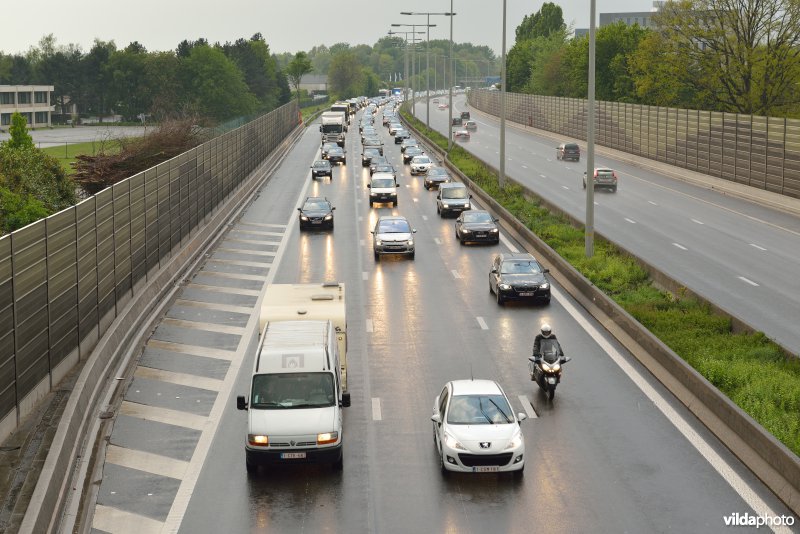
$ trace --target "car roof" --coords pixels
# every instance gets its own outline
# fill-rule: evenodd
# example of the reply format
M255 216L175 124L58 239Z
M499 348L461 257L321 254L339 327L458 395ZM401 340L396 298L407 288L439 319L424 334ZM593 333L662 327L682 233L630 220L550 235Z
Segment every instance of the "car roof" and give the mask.
M473 379L469 380L466 379L462 380L450 381L453 396L464 395L487 394L502 394L502 391L500 387L495 381L484 379Z
M535 260L534 256L529 253L501 253L500 256L502 261L515 260Z
M376 222L378 223L382 221L399 220L405 221L408 222L406 218L407 217L396 215L393 215L389 216L380 216L377 220Z
M305 201L306 202L328 202L327 198L325 197L307 197Z
M386 172L376 172L371 176L371 180L377 179L380 178L390 179L394 179L395 177L392 173Z
M439 186L441 191L442 188L448 189L446 188L465 188L466 190L466 186L462 183L458 182L451 182L449 183L442 184Z

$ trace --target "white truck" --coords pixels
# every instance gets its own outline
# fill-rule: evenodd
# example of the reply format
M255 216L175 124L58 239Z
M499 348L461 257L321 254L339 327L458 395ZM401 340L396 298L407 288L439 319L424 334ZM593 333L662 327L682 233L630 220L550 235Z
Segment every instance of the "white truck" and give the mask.
M347 121L344 113L340 111L332 111L328 112L323 112L321 116L321 124L320 128L321 136L321 145L330 142L335 142L341 147L345 148L345 133L347 130Z
M248 426L245 444L245 460L248 473L254 473L260 465L303 463L331 463L337 469L343 468L343 408L350 405L350 394L347 390L347 347L345 293L344 284L338 283L319 284L274 284L267 287L260 314L261 332L251 378L249 396L237 396L237 409L248 411Z

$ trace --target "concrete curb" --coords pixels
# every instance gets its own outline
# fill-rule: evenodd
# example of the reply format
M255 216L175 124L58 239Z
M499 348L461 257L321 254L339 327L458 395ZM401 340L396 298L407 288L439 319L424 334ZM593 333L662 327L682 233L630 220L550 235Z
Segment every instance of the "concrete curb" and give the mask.
M204 251L218 238L221 227L242 209L248 198L258 190L265 180L265 174L282 160L304 131L301 123L267 159L217 211L211 220L196 231L194 237L130 300L109 329L98 342L80 373L66 406L20 528L21 534L51 532L56 529L68 495L68 483L80 454L84 435L101 408L98 404L114 370L120 365L123 356L134 352L127 349L137 342L135 335L149 322L155 319L152 314L161 299L177 284L198 255Z
M530 247L551 271L552 276L628 350L772 491L796 514L800 516L800 458L779 441L622 308L601 291L508 211L487 194L450 162L445 152L425 138L413 125L405 123L420 139L426 139L430 148L442 157L450 170L468 186L488 209L498 215L504 228L514 234L516 238ZM681 285L651 266L644 264L654 278L675 288ZM740 328L752 330L746 323L715 307L718 312L731 317ZM532 192L525 190L531 196L535 196Z

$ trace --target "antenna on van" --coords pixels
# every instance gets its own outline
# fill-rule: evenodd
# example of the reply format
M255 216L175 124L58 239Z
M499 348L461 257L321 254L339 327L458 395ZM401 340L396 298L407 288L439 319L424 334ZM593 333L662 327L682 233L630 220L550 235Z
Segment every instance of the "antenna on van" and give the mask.
M474 377L472 365L470 362L470 372L471 380L474 381Z

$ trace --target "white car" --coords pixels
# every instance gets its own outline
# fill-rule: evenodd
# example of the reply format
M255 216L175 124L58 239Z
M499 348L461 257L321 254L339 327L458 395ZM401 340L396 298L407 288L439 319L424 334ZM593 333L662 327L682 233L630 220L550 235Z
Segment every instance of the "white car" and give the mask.
M410 167L410 171L412 175L421 174L427 174L428 170L433 166L433 162L428 156L424 155L420 155L418 156L414 156L411 162Z
M445 475L448 471L465 472L514 472L515 476L522 476L525 462L524 453L524 439L519 423L528 417L522 412L515 416L506 395L496 382L489 380L458 380L448 382L434 401L432 420L435 446L440 456L440 468Z

